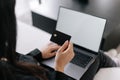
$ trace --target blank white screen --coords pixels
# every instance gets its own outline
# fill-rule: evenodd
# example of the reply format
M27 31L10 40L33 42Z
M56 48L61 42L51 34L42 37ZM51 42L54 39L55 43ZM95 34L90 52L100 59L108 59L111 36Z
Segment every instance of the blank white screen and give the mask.
M80 46L93 51L98 52L99 50L100 45L103 33L106 21L105 19L100 18L86 14L79 12L75 11L65 8L61 7L59 13L56 29L57 30L72 36L71 41L76 44Z

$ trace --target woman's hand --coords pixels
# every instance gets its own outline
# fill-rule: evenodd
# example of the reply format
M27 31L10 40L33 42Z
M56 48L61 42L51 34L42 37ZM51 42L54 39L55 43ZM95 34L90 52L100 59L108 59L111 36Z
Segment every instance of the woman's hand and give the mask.
M42 54L42 58L45 59L50 58L56 55L56 51L61 47L56 44L52 43L51 43L49 44L41 50Z
M73 45L74 44L67 42L69 41L66 41L57 52L56 54L55 61L55 70L57 71L64 72L64 69L66 65L67 64L71 61L74 56Z

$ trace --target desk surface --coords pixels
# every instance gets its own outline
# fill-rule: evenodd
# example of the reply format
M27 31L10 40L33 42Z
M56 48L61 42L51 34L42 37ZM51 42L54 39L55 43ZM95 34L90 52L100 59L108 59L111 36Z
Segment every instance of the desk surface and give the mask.
M88 1L86 0L88 2L81 2L85 0L83 0L42 0L42 4L40 6L39 4L35 6L34 4L32 7L32 10L33 10L38 13L45 15L48 17L53 18L51 19L57 20L57 16L59 8L59 6L63 6L69 8L79 11L99 17L107 19L106 27L104 37L108 35L111 31L112 30L120 24L120 0L88 0ZM43 8L41 7L42 5L43 7ZM33 7L34 6L34 9Z
M36 48L41 49L47 44L51 42L49 41L51 36L52 35L48 33L33 26L31 26L22 22L18 21L17 24L18 25L17 30L18 30L17 37L17 42L16 51L23 54L26 54L31 51L35 49Z

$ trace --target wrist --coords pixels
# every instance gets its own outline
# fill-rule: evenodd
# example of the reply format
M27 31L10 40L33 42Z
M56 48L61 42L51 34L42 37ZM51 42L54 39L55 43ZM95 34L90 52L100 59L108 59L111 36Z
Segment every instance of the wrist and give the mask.
M55 67L55 71L64 72L64 67L56 66Z
M41 50L41 55L44 60L45 58L45 54L44 56L45 52Z

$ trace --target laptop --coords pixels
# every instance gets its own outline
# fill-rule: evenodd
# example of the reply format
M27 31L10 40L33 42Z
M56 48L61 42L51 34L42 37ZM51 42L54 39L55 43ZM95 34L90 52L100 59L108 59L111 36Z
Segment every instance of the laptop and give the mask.
M56 28L56 30L60 32L71 36L71 41L74 45L75 56L71 62L65 67L65 71L64 73L73 78L77 80L79 80L82 76L87 70L90 66L95 60L97 56L99 53L102 40L102 37L104 32L106 20L98 17L83 13L70 9L64 7L60 7L59 12ZM54 68L54 58L52 58L52 59L44 61L43 60L43 64L44 64L52 68Z

